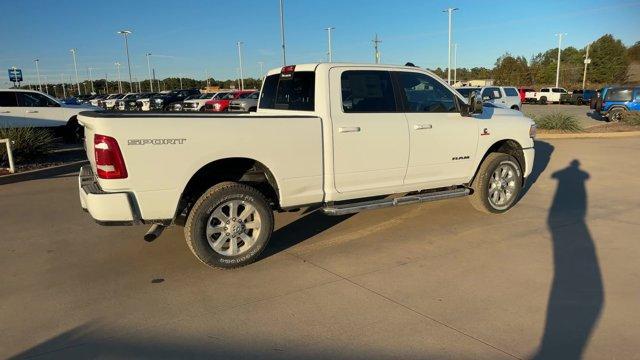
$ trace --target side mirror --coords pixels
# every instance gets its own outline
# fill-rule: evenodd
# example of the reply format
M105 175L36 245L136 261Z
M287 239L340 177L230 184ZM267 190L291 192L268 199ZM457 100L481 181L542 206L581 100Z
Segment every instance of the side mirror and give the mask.
M478 92L477 94L475 91L470 94L468 102L469 104L469 112L472 114L481 114L483 111L483 98Z

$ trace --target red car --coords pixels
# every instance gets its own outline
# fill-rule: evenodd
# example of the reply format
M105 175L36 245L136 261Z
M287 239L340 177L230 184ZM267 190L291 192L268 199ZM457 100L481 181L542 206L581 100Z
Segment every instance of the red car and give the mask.
M205 111L210 112L223 112L228 111L228 108L231 101L242 97L243 96L247 96L255 92L257 90L241 90L237 91L231 91L227 92L222 96L218 99L210 100L205 103Z

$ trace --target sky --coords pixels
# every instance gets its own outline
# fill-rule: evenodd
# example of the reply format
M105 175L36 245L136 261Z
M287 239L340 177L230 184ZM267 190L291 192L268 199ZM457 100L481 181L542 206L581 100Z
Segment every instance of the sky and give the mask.
M69 49L76 48L80 80L88 78L88 67L92 68L93 78L116 78L115 61L120 62L123 81L128 77L124 41L117 30L130 29L129 46L133 78L149 78L145 53L152 52L151 63L159 78L178 76L205 79L205 73L216 79L236 78L239 65L236 42L242 41L244 77L257 77L260 70L259 62L263 62L264 70L281 66L279 0L239 0L226 2L209 0L129 1L22 0L10 2L3 0L3 16L0 20L0 68L8 69L13 66L23 69L25 80L34 84L36 77L34 59L38 58L41 77L58 83L63 73L67 82L73 73L73 61ZM287 59L288 64L325 61L327 50L327 27L336 27L332 34L333 60L339 62L374 62L372 38L377 33L382 42L380 46L382 63L403 64L409 61L426 68L447 67L448 21L444 8L457 7L453 15L453 42L458 44L457 67L493 66L497 58L506 52L530 59L532 55L557 46L556 33L567 33L562 45L582 48L607 32L620 39L628 46L640 40L640 1L545 1L448 1L304 0L284 0ZM7 73L4 69L0 87L9 86Z

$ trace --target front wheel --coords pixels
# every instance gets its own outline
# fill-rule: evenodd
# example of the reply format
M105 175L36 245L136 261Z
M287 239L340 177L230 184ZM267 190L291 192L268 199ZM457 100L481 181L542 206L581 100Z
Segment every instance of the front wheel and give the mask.
M539 104L544 105L548 104L547 103L547 98L545 97L541 97L539 100Z
M203 263L211 267L222 268L235 268L243 266L255 261L266 246L272 233L274 224L273 213L265 197L258 191L250 186L233 182L222 182L212 187L199 198L193 207L187 219L184 230L187 243L194 255Z
M521 169L517 161L513 156L502 153L491 153L483 161L471 186L473 192L469 199L473 207L480 211L488 213L502 213L507 211L516 203L523 185L523 178Z

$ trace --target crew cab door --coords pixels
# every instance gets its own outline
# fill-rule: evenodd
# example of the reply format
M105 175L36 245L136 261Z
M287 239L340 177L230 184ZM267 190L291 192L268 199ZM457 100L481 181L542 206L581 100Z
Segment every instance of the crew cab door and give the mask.
M409 153L409 137L406 119L399 109L390 72L377 69L364 67L359 69L337 67L330 70L330 94L333 140L333 166L335 187L338 192L345 193L386 188L402 185L406 170Z
M21 127L20 124L21 118L18 114L17 101L16 96L14 91L0 91L0 128L5 127Z
M17 116L21 118L23 126L44 127L51 127L65 125L68 119L66 117L66 110L58 103L44 94L33 92L16 92L18 107L16 108L17 112Z
M395 73L398 81L410 133L410 154L407 172L404 180L404 184L425 184L424 188L457 185L468 181L472 174L472 166L476 153L479 134L477 120L473 117L462 116L458 108L458 100L456 95L440 81L425 73L404 71Z

